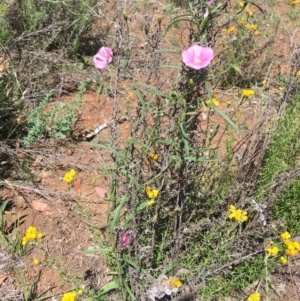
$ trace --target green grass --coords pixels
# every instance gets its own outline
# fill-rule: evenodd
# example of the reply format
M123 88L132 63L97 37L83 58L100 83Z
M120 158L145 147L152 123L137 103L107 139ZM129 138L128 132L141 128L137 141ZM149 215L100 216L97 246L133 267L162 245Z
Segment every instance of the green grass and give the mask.
M300 153L300 141L298 132L300 123L300 95L296 95L287 105L286 111L282 117L278 121L273 133L271 142L266 153L261 171L257 181L256 192L255 196L257 200L261 200L268 195L271 186L276 184L276 176L287 172L297 165Z

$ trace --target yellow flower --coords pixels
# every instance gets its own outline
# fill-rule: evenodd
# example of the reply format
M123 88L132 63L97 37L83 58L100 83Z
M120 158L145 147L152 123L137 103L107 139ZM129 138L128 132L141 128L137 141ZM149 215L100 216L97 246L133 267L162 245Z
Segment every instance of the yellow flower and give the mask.
M237 28L233 25L227 28L221 30L229 33L230 33L234 32L236 29Z
M289 3L293 6L294 6L298 4L300 2L298 0L294 0Z
M78 295L81 295L83 292L82 288L81 290L80 288L77 292Z
M297 70L296 76L299 77L300 77L300 69L298 72Z
M256 292L252 294L248 297L248 301L260 301L260 293L258 292Z
M154 199L150 199L147 203L148 208L149 207L154 205L155 204L155 200Z
M33 259L33 263L34 265L38 265L39 264L39 260L37 259Z
M286 231L284 232L280 235L282 240L289 240L291 237L290 233Z
M178 279L180 278L170 276L166 281L167 285L172 289L174 288L178 288L182 287L182 282Z
M236 209L235 206L231 205L230 206L230 207L227 213L227 214L230 219L234 219L238 222L244 222L248 220L247 212L240 209Z
M294 256L298 254L298 252L295 248L289 247L285 250L285 254L289 256Z
M29 226L26 231L26 233L35 233L36 235L37 231L37 228L32 226Z
M297 255L300 250L300 246L299 242L295 241L292 241L288 239L284 240L283 239L283 243L286 245L286 249L285 251L286 255L293 256Z
M72 182L73 182L74 178L75 178L76 172L74 169L72 169L64 175L63 180L65 182L68 184Z
M27 233L26 236L28 240L35 240L37 237L37 233Z
M219 102L216 98L212 98L210 101L209 99L205 101L206 104L211 105L212 104L214 106L219 106Z
M25 235L22 239L22 245L25 246L27 244L28 240L28 239Z
M258 25L256 24L246 24L244 25L246 29L247 29L253 33L255 33L258 29Z
M151 159L155 161L157 161L159 159L159 155L156 153L152 153L149 155L150 159Z
M256 30L253 34L256 36L259 36L260 35L260 31Z
M73 291L74 292L68 292L63 295L61 299L61 301L75 301L75 299L77 295L77 293Z
M43 237L43 233L42 232L38 232L37 234L37 238L40 239Z
M231 101L227 101L227 105L229 106L233 103Z
M268 255L273 256L277 256L279 251L279 248L275 246L271 246L273 247L266 248L268 249L266 250L268 254Z
M241 18L238 22L239 25L243 26L245 23L245 19L243 18Z
M160 190L154 189L153 190L149 187L151 186L146 186L145 191L149 199L154 199L158 197L159 191Z
M281 255L280 260L282 264L286 264L288 261L286 257L282 256Z
M250 97L251 96L255 95L255 91L252 89L243 89L242 91L242 95L246 98Z
M255 13L255 9L254 8L250 6L251 7L247 6L244 11L249 17L253 15Z
M282 92L284 89L285 88L281 86L277 88L279 89L278 90Z
M243 1L239 1L239 3L238 3L240 7L244 7L244 2Z

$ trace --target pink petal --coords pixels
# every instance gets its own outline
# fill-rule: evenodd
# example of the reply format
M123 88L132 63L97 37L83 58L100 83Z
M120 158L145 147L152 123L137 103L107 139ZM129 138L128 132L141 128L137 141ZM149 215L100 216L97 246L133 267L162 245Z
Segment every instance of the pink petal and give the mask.
M104 46L100 48L98 52L101 56L105 58L105 59L108 63L112 61L113 53L111 48L107 47L104 47Z
M213 49L209 47L202 47L198 45L194 45L190 47L185 51L183 51L182 55L183 63L187 66L197 70L199 70L209 65L211 61L213 58ZM200 60L200 63L196 63L196 60Z
M104 46L100 48L98 52L93 58L94 63L95 67L99 69L103 69L107 67L110 62L112 61L113 55L112 49Z
M95 67L99 69L103 69L107 67L108 65L108 63L104 60L102 60L100 56L97 53L93 58L94 63Z
M100 198L104 198L107 193L107 190L99 187L95 187L95 191L96 193Z

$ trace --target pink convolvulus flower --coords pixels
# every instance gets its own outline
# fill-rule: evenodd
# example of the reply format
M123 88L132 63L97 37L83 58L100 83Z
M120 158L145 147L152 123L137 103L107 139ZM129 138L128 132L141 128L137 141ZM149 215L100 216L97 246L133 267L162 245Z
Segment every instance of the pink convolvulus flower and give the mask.
M182 57L183 63L187 66L197 70L204 68L209 65L213 58L213 49L209 47L204 47L197 45L193 45L186 50L182 52Z
M103 46L104 47L101 47L96 55L94 55L93 60L96 68L101 69L102 69L106 68L111 61L112 61L113 53L111 48Z
M118 234L118 243L121 248L126 248L130 245L133 240L132 232L127 230L120 230Z
M209 0L211 1L207 1L207 5L211 7L212 5L213 7L214 1L215 0Z

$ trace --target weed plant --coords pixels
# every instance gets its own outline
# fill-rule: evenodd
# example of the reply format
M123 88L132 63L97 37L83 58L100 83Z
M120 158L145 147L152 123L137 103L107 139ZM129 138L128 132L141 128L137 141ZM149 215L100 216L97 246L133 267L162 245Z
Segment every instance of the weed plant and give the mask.
M284 161L283 153L291 147L288 141L295 141L295 131L297 127L295 103L297 99L296 93L287 93L283 99L273 102L269 98L260 104L263 108L256 126L242 134L233 120L239 121L236 114L226 115L213 104L212 81L221 87L253 87L265 74L253 73L256 67L252 62L272 41L266 44L259 42L257 26L251 27L255 21L248 16L243 21L240 16L223 22L226 5L214 0L212 7L201 1L190 5L188 14L176 16L170 23L167 29L183 21L190 21L190 44L197 43L210 46L223 45L214 67L197 71L183 67L178 80L171 91L161 81L158 70L162 68L163 58L159 50L162 32L158 23L151 34L145 29L145 40L152 42L146 54L152 64L145 67L146 81L137 83L131 86L139 101L137 107L131 109L135 117L132 123L131 137L121 149L114 140L110 146L93 143L90 146L110 149L115 165L105 170L112 175L112 187L108 199L111 204L108 220L108 230L110 234L110 246L105 245L98 251L103 253L116 276L114 280L103 287L100 293L107 294L113 290L119 290L121 300L154 300L162 289L164 277L178 277L183 283L178 300L200 296L205 300L215 300L236 292L246 298L243 290L257 279L264 279L264 288L268 291L270 273L279 262L264 250L268 239L284 229L270 227L270 221L276 222L281 202L279 191L272 195L273 199L267 201L255 196L263 191L272 180L276 183L280 180L275 173L281 168L276 160ZM221 134L218 126L210 131L201 126L199 119L202 109L209 116L218 114L229 124ZM291 106L293 113L288 109L284 113L278 129L282 126L282 132L273 128L274 112L279 112L288 99L293 99ZM232 222L228 209L230 204L234 204L234 210L245 214L245 219ZM214 139L219 134L227 140L225 155L220 158L219 145ZM231 38L229 29L234 21L238 29L235 38L228 44L224 42L224 31L227 35L225 39ZM250 96L242 91L239 103L241 109ZM126 36L120 35L118 53L122 53ZM266 212L267 205L274 204L275 216ZM294 168L296 163L289 157L290 161L284 164L286 168ZM297 175L288 180L296 190L297 182L293 182ZM122 72L117 69L116 83L120 80ZM265 91L256 86L256 92L252 91L251 95ZM117 128L112 126L112 134L117 136ZM145 28L154 27L148 19ZM293 203L294 193L288 193L289 198ZM119 101L115 93L115 105ZM129 69L132 60L129 56ZM293 159L299 155L297 150ZM293 127L288 123L293 120ZM236 143L236 136L241 135ZM295 226L289 225L294 230Z

